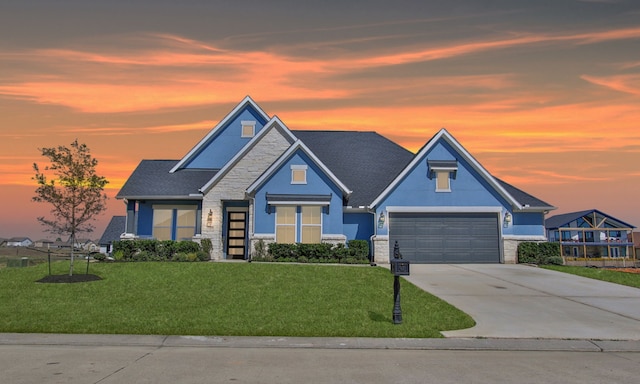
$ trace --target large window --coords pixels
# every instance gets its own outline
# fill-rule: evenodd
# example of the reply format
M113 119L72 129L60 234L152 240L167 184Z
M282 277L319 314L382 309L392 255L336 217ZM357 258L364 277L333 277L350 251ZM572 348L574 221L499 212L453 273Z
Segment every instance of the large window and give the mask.
M301 243L321 243L322 221L322 208L319 206L302 206L301 213Z
M185 206L153 205L153 238L160 240L191 240L196 231L196 218L197 208L194 206Z
M296 206L278 206L276 212L276 243L296 243Z
M299 240L302 243L320 243L322 235L322 206L302 205L299 210L297 206L278 206L276 212L276 242L281 243L295 243ZM300 235L298 240L297 236L298 231Z

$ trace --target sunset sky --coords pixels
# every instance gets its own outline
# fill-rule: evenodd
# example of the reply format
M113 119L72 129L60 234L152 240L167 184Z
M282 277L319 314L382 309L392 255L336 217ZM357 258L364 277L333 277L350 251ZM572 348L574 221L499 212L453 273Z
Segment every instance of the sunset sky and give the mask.
M596 208L633 225L640 226L640 2L633 0L508 0L418 1L336 0L299 1L111 0L3 0L0 6L0 237L29 236L33 240L55 236L43 233L35 217L48 214L50 206L31 202L34 191L32 163L47 164L37 148L70 144L75 139L87 144L99 162L98 172L108 179L109 210L96 221L96 232L85 237L98 239L111 216L125 214L124 202L112 198L141 159L179 159L248 94L271 116L278 115L290 129L359 130L376 131L414 152L444 126L492 174L559 208L553 214Z

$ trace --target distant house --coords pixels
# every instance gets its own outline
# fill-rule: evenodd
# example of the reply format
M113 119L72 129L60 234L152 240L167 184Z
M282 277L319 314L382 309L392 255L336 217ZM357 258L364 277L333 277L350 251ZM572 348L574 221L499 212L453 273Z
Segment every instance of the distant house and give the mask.
M7 240L7 246L14 247L26 247L30 246L34 243L33 242L30 238L26 237L14 237Z
M100 239L98 243L100 248L99 249L100 253L107 254L111 254L113 251L113 242L120 240L121 235L125 232L126 222L126 216L113 216L110 221Z
M256 243L322 243L343 244L351 240L369 241L374 261L386 264L397 240L404 258L415 263L515 263L517 246L522 241L545 241L544 216L553 206L493 176L446 129L441 129L415 154L375 132L340 131L333 127L319 131L290 130L277 116L269 116L250 97L246 97L180 160L142 160L116 196L127 203L125 238L153 238L163 240L191 240L210 239L212 243L211 259L248 259Z
M6 246L7 239L3 238L0 238L0 246Z
M571 259L593 259L612 258L635 259L633 230L635 227L598 210L592 209L583 211L573 212L549 217L545 223L548 240L552 242L557 242L561 248L562 256Z
M54 243L54 241L49 239L39 239L34 242L34 246L40 248L51 248L51 247Z
M78 249L90 252L95 252L99 250L99 247L96 241L89 239L76 239L75 246L76 249Z

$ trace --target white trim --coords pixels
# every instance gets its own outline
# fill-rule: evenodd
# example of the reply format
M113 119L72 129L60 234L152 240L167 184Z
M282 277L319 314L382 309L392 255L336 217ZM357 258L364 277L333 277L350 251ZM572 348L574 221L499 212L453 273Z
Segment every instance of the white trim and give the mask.
M274 116L263 128L260 132L249 141L243 148L214 175L212 179L207 182L200 190L202 193L206 193L242 159L249 151L251 149L272 129L276 129L280 128L281 132L285 133L292 141L296 139L291 132L280 120L277 116Z
M303 221L303 211L302 207L301 207L299 215L300 215L300 243L303 243L303 231L304 227L319 227L320 231L320 241L322 241L323 235L323 230L324 218L323 207L320 205L312 205L320 208L320 223L318 224L304 224Z
M289 205L288 206L294 209L294 223L292 224L278 224L278 208L277 210L276 208L274 220L275 219L274 227L275 233L275 242L278 243L277 234L277 232L278 226L289 227L293 226L294 228L294 239L293 244L298 243L298 213L297 206Z
M233 110L226 115L213 129L209 131L207 135L202 139L168 172L173 173L179 169L190 160L193 155L197 153L202 146L206 144L209 139L218 133L219 130L223 127L241 110L247 105L251 105L260 115L265 120L270 120L269 115L264 112L253 100L250 96L246 96L240 103L235 106Z
M301 149L331 180L334 183L339 187L346 196L351 195L352 191L337 178L317 157L302 141L298 140L290 146L280 157L280 158L273 163L261 176L248 187L245 192L249 195L251 195L275 173L281 165L291 157L296 150Z
M403 170L387 187L384 191L379 194L369 207L374 208L382 202L392 190L394 190L419 162L423 161L426 154L442 139L448 142L465 160L469 162L474 169L501 195L509 202L519 210L523 206L505 190L477 160L445 129L443 127L414 157L413 159Z
M385 210L390 213L501 213L503 208L502 207L486 206L387 206Z
M290 166L291 174L291 184L294 185L303 185L307 184L307 172L308 166L306 165L292 165ZM296 174L296 171L303 171L304 180L298 181L295 180L294 174Z
M504 235L501 237L505 240L512 240L533 241L547 241L546 237L541 235L537 236L533 235Z

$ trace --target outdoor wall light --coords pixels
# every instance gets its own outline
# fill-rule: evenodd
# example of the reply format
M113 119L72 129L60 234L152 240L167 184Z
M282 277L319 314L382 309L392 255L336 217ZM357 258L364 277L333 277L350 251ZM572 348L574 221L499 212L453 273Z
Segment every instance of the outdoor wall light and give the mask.
M207 227L212 227L213 225L213 217L212 210L210 209L207 215L206 224Z
M508 227L510 224L512 220L512 215L508 212L506 213L505 213L503 221L504 227Z
M384 227L385 221L385 217L384 212L381 212L378 219L378 228L381 229Z

